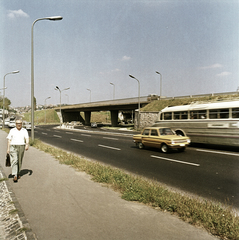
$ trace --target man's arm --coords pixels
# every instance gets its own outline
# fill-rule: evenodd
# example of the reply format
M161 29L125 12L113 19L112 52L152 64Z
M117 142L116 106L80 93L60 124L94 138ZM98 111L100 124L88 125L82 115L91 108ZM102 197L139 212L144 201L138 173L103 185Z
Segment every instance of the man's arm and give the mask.
M9 139L8 138L7 148L7 152L9 155L10 151L10 144L11 140Z

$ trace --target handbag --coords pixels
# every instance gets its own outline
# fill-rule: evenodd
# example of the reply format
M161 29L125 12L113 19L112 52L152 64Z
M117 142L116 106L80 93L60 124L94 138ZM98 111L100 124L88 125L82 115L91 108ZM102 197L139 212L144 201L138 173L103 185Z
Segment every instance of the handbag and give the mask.
M6 167L10 167L11 165L10 160L10 156L7 152L6 159L5 167L6 165Z

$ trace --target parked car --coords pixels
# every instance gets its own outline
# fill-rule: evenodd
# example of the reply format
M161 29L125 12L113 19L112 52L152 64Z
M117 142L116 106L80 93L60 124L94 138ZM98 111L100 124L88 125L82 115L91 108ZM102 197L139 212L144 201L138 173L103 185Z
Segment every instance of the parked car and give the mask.
M177 149L182 152L186 149L186 146L188 146L190 142L190 138L186 136L178 136L174 131L169 128L163 127L145 127L141 133L142 134L135 135L133 136L133 140L136 145L141 149L145 147L149 147L160 148L162 152L166 153L170 151L170 149Z
M97 128L97 123L96 122L92 122L91 124L91 128Z
M10 121L8 125L9 128L13 128L16 127L15 120L14 118L14 120L10 120Z
M26 128L27 130L31 130L31 122L23 122L23 128ZM35 126L34 127L35 129Z

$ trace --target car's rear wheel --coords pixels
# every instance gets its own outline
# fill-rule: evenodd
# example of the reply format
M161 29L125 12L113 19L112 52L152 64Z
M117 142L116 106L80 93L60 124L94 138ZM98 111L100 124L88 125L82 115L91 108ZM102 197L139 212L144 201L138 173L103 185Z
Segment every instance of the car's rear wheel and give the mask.
M144 147L144 146L141 142L139 143L138 144L139 149L143 149Z
M169 152L169 148L164 142L161 146L161 151L164 153L168 153Z

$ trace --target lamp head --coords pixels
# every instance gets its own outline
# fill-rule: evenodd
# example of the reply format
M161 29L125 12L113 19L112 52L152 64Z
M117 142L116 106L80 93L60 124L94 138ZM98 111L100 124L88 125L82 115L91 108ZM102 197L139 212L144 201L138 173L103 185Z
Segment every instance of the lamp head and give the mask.
M21 72L18 70L14 71L11 73L15 74Z
M64 18L60 16L53 16L51 17L46 18L49 20L56 21L61 20Z
M130 75L128 76L135 79L136 79L134 76Z

